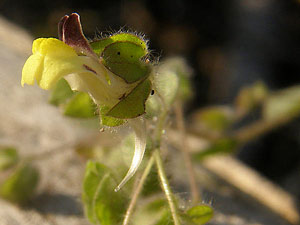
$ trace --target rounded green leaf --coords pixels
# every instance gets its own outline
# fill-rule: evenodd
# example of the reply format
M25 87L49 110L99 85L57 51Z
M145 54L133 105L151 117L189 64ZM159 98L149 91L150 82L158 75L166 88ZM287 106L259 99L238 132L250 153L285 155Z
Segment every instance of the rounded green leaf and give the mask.
M193 115L194 121L195 126L198 126L200 130L203 130L207 132L221 132L227 129L234 121L234 113L233 109L227 106L213 106L209 107L206 107L196 111Z
M123 218L124 213L125 213L127 198L123 195L121 191L117 192L113 191L116 185L111 172L107 167L97 162L89 161L87 164L83 184L83 192L82 197L84 205L86 215L90 222L94 224L108 225L112 225L119 224Z
M150 72L149 66L140 59L145 56L145 50L141 46L131 42L116 42L106 46L101 55L103 59L103 64L111 71L118 76L124 79L128 83L133 83L144 78L148 76Z
M203 160L205 157L223 153L223 154L230 153L234 152L238 146L238 141L232 138L222 138L217 140L213 143L209 147L198 153L193 156L193 158L199 160Z
M213 210L210 206L204 205L198 205L200 206L196 206L189 209L186 213L189 219L196 225L201 225L207 223L213 216Z
M65 79L61 78L56 84L51 93L50 97L49 102L54 105L57 106L61 104L66 102L67 100L68 99L73 96L74 92L71 89L68 83Z
M121 119L126 119L133 118L137 117L141 115L145 112L145 102L147 99L151 91L151 81L147 79L148 80L146 80L139 84L126 96L105 115Z
M96 113L95 114L96 108L96 107L92 100L88 94L83 92L79 92L65 105L64 114L64 115L72 117L81 118L86 118L95 117Z
M160 71L155 77L155 86L156 90L161 97L166 107L171 107L172 103L174 102L176 97L178 93L179 83L179 79L175 72L165 70L167 71Z
M0 171L3 170L7 169L14 165L18 162L19 158L18 153L15 148L9 147L1 147L0 150Z
M0 186L0 196L10 201L22 204L26 203L29 200L33 197L36 188L38 183L39 178L39 174L38 170L29 164L23 164L18 167Z
M238 114L243 115L247 114L265 100L269 94L269 91L265 84L260 81L259 81L249 86L247 86L241 89L237 96L235 100L235 104L236 108Z
M143 48L145 53L144 54L145 56L148 52L147 48L148 49L146 41L142 38L134 34L130 33L119 33L115 34L106 38L101 39L90 43L92 48L93 48L94 52L98 54L98 55L102 55L101 54L105 48L107 46L113 43L121 41L122 42L129 42L139 45Z

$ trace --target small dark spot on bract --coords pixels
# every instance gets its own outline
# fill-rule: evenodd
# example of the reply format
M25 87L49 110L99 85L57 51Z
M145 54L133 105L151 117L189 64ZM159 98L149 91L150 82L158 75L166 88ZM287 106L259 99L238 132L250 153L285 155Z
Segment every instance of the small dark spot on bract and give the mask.
M151 95L154 95L155 91L153 90L151 90Z
M118 55L120 55L120 52L117 52Z
M134 55L129 56L132 58L133 56Z

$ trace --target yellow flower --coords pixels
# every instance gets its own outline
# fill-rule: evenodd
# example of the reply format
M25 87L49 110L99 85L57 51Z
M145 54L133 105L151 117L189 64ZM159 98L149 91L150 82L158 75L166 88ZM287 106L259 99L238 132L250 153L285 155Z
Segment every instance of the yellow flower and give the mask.
M36 83L43 89L48 90L54 87L61 78L65 78L68 82L72 90L81 91L88 93L99 107L102 121L109 121L106 125L113 126L122 124L124 119L130 119L129 124L134 130L136 135L135 146L135 152L132 163L127 174L116 190L118 190L134 175L142 160L146 145L146 131L143 119L131 119L137 117L145 112L145 102L151 90L151 83L148 78L150 73L148 66L140 59L147 54L146 44L136 36L127 34L118 34L119 41L115 40L116 36L110 39L105 39L102 51L107 54L100 56L94 52L90 44L84 36L82 30L78 14L74 13L69 16L64 16L59 23L59 35L61 40L53 38L39 38L33 42L32 54L27 60L23 68L21 84L33 85ZM125 38L130 39L126 42Z
M88 92L98 105L105 105L109 107L115 105L125 93L130 93L137 83L128 84L121 78L117 76L110 71L97 59L89 56L82 55L78 55L74 49L60 40L53 38L39 38L33 42L32 52L33 54L28 59L23 67L21 85L27 84L32 85L36 82L41 88L48 90L52 88L58 80L64 77L69 83L73 90Z

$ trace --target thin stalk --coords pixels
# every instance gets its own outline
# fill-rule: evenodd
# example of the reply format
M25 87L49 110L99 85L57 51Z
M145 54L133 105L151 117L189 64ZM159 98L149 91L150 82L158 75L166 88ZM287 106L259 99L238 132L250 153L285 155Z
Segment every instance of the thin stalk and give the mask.
M152 155L148 162L146 167L136 187L134 191L129 205L127 209L123 223L123 225L128 225L135 206L139 195L141 191L145 181L150 172L154 162L154 158L153 155Z
M178 213L177 208L173 194L171 190L170 185L168 181L161 157L159 150L160 149L156 149L154 152L154 155L158 171L159 176L162 186L162 188L165 193L170 209L174 223L174 225L181 225Z
M156 124L155 135L155 147L158 148L160 147L161 139L164 128L164 127L168 113L168 110L163 110L160 115L158 121L157 126Z
M286 124L296 118L299 117L299 110L295 110L284 116L277 119L268 121L268 120L261 119L257 121L256 121L251 124L236 131L233 135L238 141L242 144L246 143L268 132L285 124Z
M181 137L181 140L179 148L181 150L183 157L184 163L188 172L188 178L191 192L192 196L192 200L193 204L195 204L199 201L200 195L198 189L196 180L195 171L193 167L191 158L189 152L188 145L186 139L186 130L184 120L182 103L178 101L175 105L175 109L176 123L178 129Z

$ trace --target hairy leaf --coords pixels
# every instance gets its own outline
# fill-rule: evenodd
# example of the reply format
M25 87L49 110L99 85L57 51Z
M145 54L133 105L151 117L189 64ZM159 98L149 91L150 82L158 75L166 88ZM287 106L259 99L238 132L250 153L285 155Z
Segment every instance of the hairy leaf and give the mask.
M146 55L148 53L146 41L144 40L140 37L134 34L130 33L120 33L101 39L90 43L94 51L95 52L99 55L101 55L101 54L105 48L107 46L113 43L118 42L130 42L141 46L144 51L144 55Z
M56 84L51 93L51 95L49 101L52 104L57 106L66 102L67 100L68 99L74 95L74 93L71 89L68 83L65 79L61 78Z
M22 204L26 203L29 200L33 197L36 188L38 183L39 177L39 173L37 169L28 163L20 165L0 186L0 196L10 201Z
M186 213L186 214L185 218L189 221L193 223L195 225L202 225L208 222L213 216L213 210L210 206L204 205L200 205L190 208Z
M115 74L119 76L129 83L133 83L144 78L148 76L150 72L149 66L140 59L145 55L145 50L141 46L131 42L116 42L106 46L101 55L103 59L103 64L111 71Z
M16 149L11 147L0 147L0 171L3 170L7 169L14 165L18 162L19 158L18 153Z
M83 184L83 192L82 197L84 205L86 215L90 222L94 224L108 225L112 225L119 224L122 220L125 210L127 200L126 196L123 195L121 191L115 193L114 190L116 183L111 172L108 168L101 164L96 162L89 161L87 164Z
M79 118L86 118L95 117L96 113L95 114L96 109L96 105L95 105L90 97L87 93L83 92L79 92L74 95L74 96L65 106L64 110L64 114L67 116Z
M151 82L152 81L146 80L139 84L126 96L105 115L109 116L122 119L134 118L137 117L141 115L145 112L145 103L150 93L151 89Z
M172 103L174 102L178 92L179 84L179 79L175 72L166 70L161 70L163 71L158 71L154 79L155 79L154 84L155 82L155 88L158 93L161 97L164 103L165 107L171 107Z

